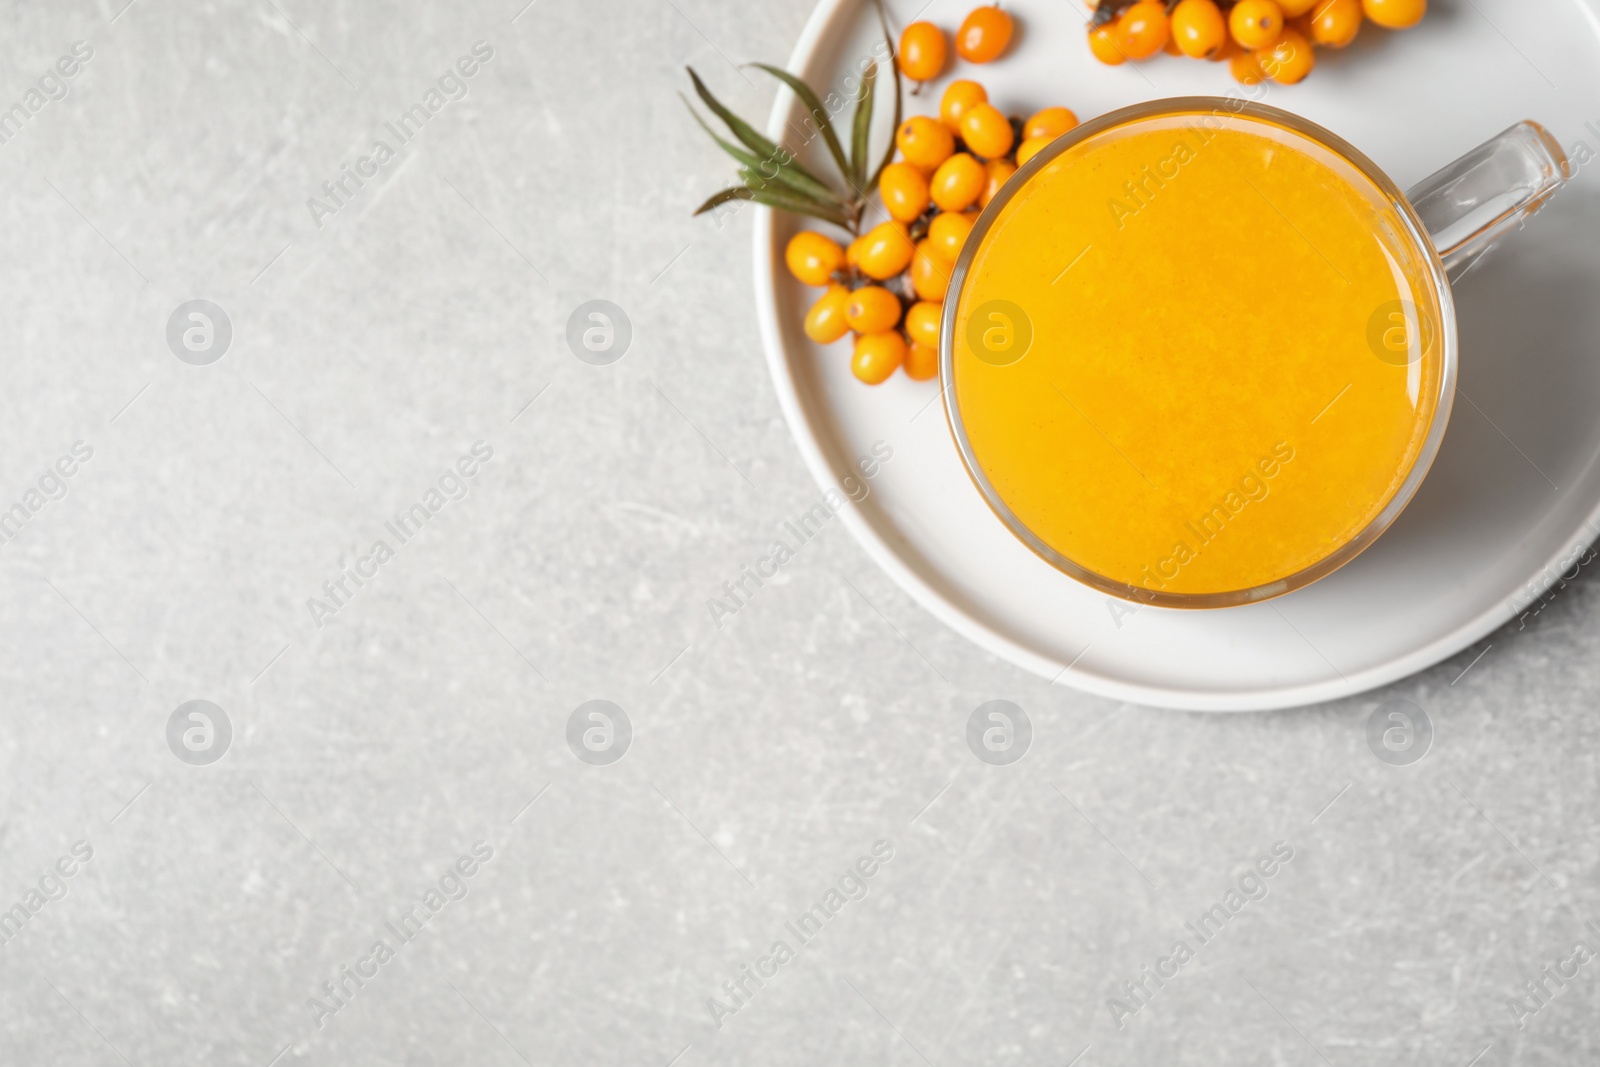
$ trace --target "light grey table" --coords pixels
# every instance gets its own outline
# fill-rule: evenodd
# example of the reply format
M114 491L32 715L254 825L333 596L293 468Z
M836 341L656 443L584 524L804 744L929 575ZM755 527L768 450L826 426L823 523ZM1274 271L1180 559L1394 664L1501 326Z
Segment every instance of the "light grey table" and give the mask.
M781 421L756 344L745 213L719 228L686 213L725 169L676 100L692 61L745 113L765 114L772 87L742 82L725 60L786 56L807 5L670 0L313 4L298 0L10 4L0 60L0 107L22 106L0 146L0 496L4 643L0 648L0 1064L958 1064L1592 1064L1600 1046L1600 963L1572 959L1580 938L1600 949L1596 737L1600 605L1586 573L1532 620L1388 691L1288 714L1211 717L1121 707L1045 685L947 633L874 569L836 523L720 629L705 606L816 492ZM990 699L1014 700L1032 720L1032 750L1012 767L982 763L965 743L969 714ZM1368 748L1368 716L1390 699L1426 708L1436 736L1420 763L1391 766ZM624 359L592 367L567 349L568 316L589 299L615 301L633 328ZM567 739L574 709L594 698L622 707L633 731L590 740L626 756L608 765ZM188 319L191 300L216 304L232 332L219 360L221 318ZM417 103L409 136L389 130Z

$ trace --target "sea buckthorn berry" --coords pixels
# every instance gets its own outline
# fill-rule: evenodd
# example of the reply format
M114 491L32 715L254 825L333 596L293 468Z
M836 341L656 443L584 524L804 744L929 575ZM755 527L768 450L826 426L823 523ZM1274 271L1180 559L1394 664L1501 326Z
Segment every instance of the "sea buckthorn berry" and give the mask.
M934 203L944 212L960 212L976 202L987 184L987 172L984 165L968 153L956 153L942 163L931 180L931 196Z
M948 47L944 31L928 21L917 21L907 25L901 35L897 59L900 70L909 79L920 82L934 80L943 70L947 59Z
M1427 0L1361 0L1366 17L1378 25L1390 29L1405 29L1413 26L1422 19L1426 12Z
M861 381L870 385L882 384L904 361L907 351L906 341L898 331L890 330L882 332L861 335L856 341L851 362L852 373Z
M967 147L975 154L986 159L994 159L1006 156L1012 148L1015 138L1014 130L1005 115L992 105L986 103L975 105L967 110L961 119L961 135Z
M1129 59L1141 60L1153 55L1166 44L1170 34L1169 23L1163 0L1140 0L1126 9L1116 21L1116 44Z
M979 7L971 11L962 22L956 34L956 51L963 59L973 63L987 63L999 57L1006 49L1013 35L1014 25L1012 17L997 6Z
M1019 167L1024 166L1035 154L1053 141L1053 137L1034 137L1024 140L1018 148L1016 154L1016 162Z
M996 159L988 162L986 166L988 177L986 188L980 197L979 204L980 208L987 207L989 203L1005 183L1017 171L1016 163L1006 159Z
M809 309L804 320L804 331L811 340L820 344L830 344L844 336L850 330L844 314L851 296L850 290L842 285L832 285Z
M935 217L930 224L926 242L932 251L949 264L953 265L974 225L976 217L971 213L945 212Z
M1275 0L1239 0L1229 15L1229 28L1234 39L1245 49L1258 49L1270 46L1281 33L1284 27L1284 17L1281 9Z
M1057 106L1045 108L1030 116L1024 125L1022 136L1024 140L1039 137L1055 138L1069 131L1078 125L1077 115L1068 108Z
M1276 0L1285 18L1290 19L1300 17L1312 12L1317 7L1327 0Z
M1171 13L1170 23L1172 36L1182 54L1195 58L1206 58L1214 56L1228 38L1227 23L1214 0L1181 0Z
M1258 84L1266 78L1259 53L1253 50L1240 50L1229 59L1230 72L1236 81L1246 86Z
M1116 22L1107 22L1091 29L1088 34L1089 47L1092 55L1103 64L1115 66L1124 63L1128 57L1122 50L1116 40Z
M912 288L919 299L925 301L942 301L949 284L952 264L941 256L928 238L917 243L910 271Z
M959 79L950 83L942 95L940 106L940 120L954 134L959 134L959 122L966 109L973 105L989 102L985 88L978 82L966 79Z
M939 353L936 346L931 346L913 341L908 347L902 367L909 378L920 381L932 379L937 376L939 369Z
M785 254L786 265L794 277L808 286L821 287L827 285L833 273L846 265L845 251L838 243L821 234L810 231L800 231L787 243Z
M884 167L879 177L879 190L885 207L892 218L904 222L911 222L923 214L928 208L930 201L929 180L921 169L914 165L903 161L891 163Z
M1230 60L1242 50L1230 34L1225 34L1224 39L1220 47L1208 57L1211 62L1225 62Z
M1184 56L1176 41L1171 37L1170 16L1169 19L1169 31L1167 40L1163 45L1161 51L1165 54L1180 58Z
M1364 18L1361 0L1321 0L1312 12L1311 31L1312 40L1318 45L1333 48L1343 48L1350 44L1358 34Z
M845 309L845 319L850 329L858 333L874 333L891 329L899 323L902 311L900 298L885 288L875 285L868 285L855 290L850 296Z
M909 237L906 224L896 221L880 223L865 234L858 255L858 268L869 277L881 281L892 277L904 271L911 261L915 249Z
M1314 68L1315 60L1312 44L1303 35L1292 29L1285 29L1279 39L1268 49L1261 50L1259 60L1264 73L1273 80L1281 84L1295 84L1302 80Z
M930 173L954 151L954 136L939 121L925 116L914 116L901 123L896 133L896 145L906 160Z
M904 321L905 333L912 343L931 347L937 350L942 313L942 303L920 300L907 310Z

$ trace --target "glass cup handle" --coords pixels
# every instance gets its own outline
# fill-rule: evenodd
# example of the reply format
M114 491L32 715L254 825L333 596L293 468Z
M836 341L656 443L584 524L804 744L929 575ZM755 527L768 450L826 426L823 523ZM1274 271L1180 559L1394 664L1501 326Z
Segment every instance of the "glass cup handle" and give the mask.
M1541 125L1527 119L1511 127L1414 186L1406 195L1432 238L1451 280L1458 279L1501 237L1530 218L1573 173L1566 154L1552 135Z

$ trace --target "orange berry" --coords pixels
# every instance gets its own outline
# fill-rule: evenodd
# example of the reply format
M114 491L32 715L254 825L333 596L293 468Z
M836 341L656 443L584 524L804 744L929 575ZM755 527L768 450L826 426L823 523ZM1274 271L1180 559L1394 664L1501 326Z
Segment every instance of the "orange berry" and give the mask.
M1214 55L1228 38L1227 24L1214 0L1182 0L1173 10L1170 21L1173 38L1182 53L1193 58L1206 58Z
M929 380L937 376L939 369L939 352L937 347L915 342L910 343L904 358L903 368L908 377L918 381Z
M993 159L1006 156L1013 146L1015 135L1010 122L1005 115L992 105L986 103L975 105L967 110L961 119L961 135L968 148L977 155L986 159Z
M1034 137L1024 140L1017 150L1016 155L1016 162L1019 167L1026 165L1030 159L1055 139L1051 137Z
M870 385L882 384L903 362L907 352L907 343L898 331L888 331L861 335L856 341L851 362L852 373L861 381Z
M959 134L959 122L966 109L974 105L988 102L987 92L982 85L972 80L959 79L950 83L943 93L940 105L940 120L954 134Z
M915 250L904 223L893 221L879 224L863 235L863 243L858 255L858 266L863 273L876 280L885 280L904 271L911 260Z
M885 208L893 219L903 222L910 222L921 216L927 209L930 202L930 192L928 179L921 169L909 162L893 162L884 167L879 177L879 189Z
M913 116L902 123L896 133L896 145L906 160L930 173L954 151L954 136L939 121L925 116Z
M1055 138L1078 126L1078 120L1074 112L1064 107L1057 106L1044 108L1031 116L1024 125L1022 136L1025 140L1037 137Z
M944 31L928 21L917 21L906 26L900 38L897 60L901 72L909 79L919 82L929 81L937 78L944 68L947 59L948 47Z
M868 285L855 290L850 296L845 308L845 319L850 329L858 333L875 333L894 328L900 321L902 310L900 298L885 288L875 285Z
M1285 29L1277 41L1270 48L1259 51L1259 60L1264 73L1273 80L1284 85L1299 83L1314 68L1315 62L1314 50L1309 40L1293 29Z
M1239 0L1229 15L1229 28L1234 39L1245 49L1258 49L1270 46L1281 33L1284 27L1283 12L1275 0Z
M907 310L904 321L905 333L912 343L930 347L937 351L942 313L942 303L929 301L920 301L915 303Z
M1165 45L1169 36L1169 22L1163 0L1140 0L1126 9L1116 21L1116 44L1129 59L1141 60L1153 55Z
M1230 72L1236 81L1246 86L1258 84L1267 76L1261 64L1260 54L1253 50L1240 50L1229 59Z
M989 203L1005 183L1018 169L1015 163L1006 159L996 159L989 161L986 165L988 180L985 190L980 197L979 204L980 208L987 207Z
M942 301L949 284L952 264L943 258L927 238L917 243L910 271L912 288L919 299L925 301Z
M838 243L821 234L810 231L800 231L787 243L785 254L786 264L792 275L804 284L816 287L826 286L834 272L846 266L845 251Z
M1390 29L1405 29L1415 25L1422 19L1426 12L1427 0L1361 0L1366 17L1378 25Z
M1317 7L1326 0L1276 0L1286 19L1298 18L1312 12Z
M1311 18L1311 36L1316 45L1333 48L1344 48L1353 41L1361 28L1364 16L1361 0L1319 0Z
M973 9L963 21L956 34L956 51L963 59L973 63L987 63L999 57L1006 49L1013 35L1014 25L1012 17L997 6L987 6Z
M945 212L934 217L930 224L926 243L930 249L948 264L953 265L974 225L976 217L971 213Z
M844 336L850 330L844 314L851 295L850 289L843 285L832 285L809 309L804 320L804 331L811 340L820 344L830 344Z
M1088 34L1089 47L1092 55L1103 64L1115 66L1124 63L1128 57L1119 46L1116 35L1116 22L1107 22L1091 29Z
M977 201L987 182L987 172L984 165L968 153L955 153L942 163L933 176L930 187L933 202L944 212L960 212Z

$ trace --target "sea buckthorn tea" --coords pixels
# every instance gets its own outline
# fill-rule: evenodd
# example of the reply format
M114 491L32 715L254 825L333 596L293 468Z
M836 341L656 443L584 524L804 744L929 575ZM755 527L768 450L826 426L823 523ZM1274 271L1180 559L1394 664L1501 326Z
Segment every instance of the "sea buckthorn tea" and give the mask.
M1198 109L1139 118L1089 134L1020 181L967 246L944 327L952 425L975 480L999 515L1034 549L1072 574L1120 596L1252 593L1247 599L1283 592L1283 581L1324 561L1373 524L1409 477L1428 436L1441 396L1440 297L1431 249L1416 239L1388 195L1363 171L1322 143L1265 118Z

